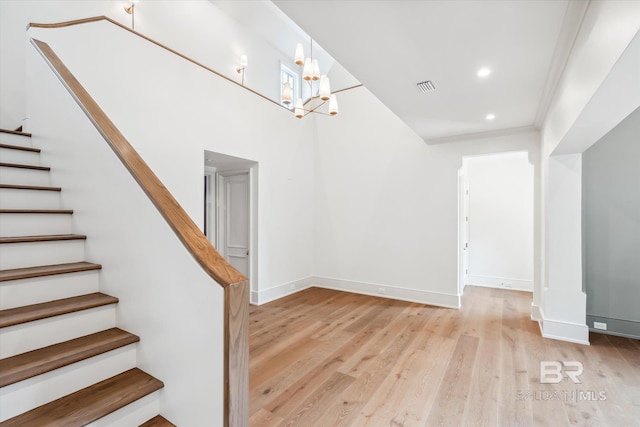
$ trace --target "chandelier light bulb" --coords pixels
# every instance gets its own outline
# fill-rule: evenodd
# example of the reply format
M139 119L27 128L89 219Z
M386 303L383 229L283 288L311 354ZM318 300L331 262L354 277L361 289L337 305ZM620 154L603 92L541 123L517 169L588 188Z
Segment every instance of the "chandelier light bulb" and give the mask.
M338 106L336 96L335 94L331 94L329 101L329 114L331 115L335 115L339 113Z
M303 45L299 42L296 47L295 54L295 64L300 65L300 66L304 65L305 60L304 55Z
M292 87L289 81L283 84L282 97L282 103L283 103L288 105L292 103Z
M303 79L308 81L313 79L313 69L312 62L310 58L306 58L304 62L303 75Z
M319 96L321 100L325 101L329 100L331 95L330 84L329 78L325 75L323 75L320 79Z
M303 103L301 98L298 98L296 102L294 113L296 118L302 118L304 115L304 108Z
M317 59L313 59L312 62L312 80L316 81L320 79L319 65Z

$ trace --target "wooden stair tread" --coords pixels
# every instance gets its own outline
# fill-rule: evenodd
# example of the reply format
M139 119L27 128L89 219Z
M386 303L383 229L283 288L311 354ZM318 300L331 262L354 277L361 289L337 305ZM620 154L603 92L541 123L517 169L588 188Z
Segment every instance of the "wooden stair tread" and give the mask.
M27 236L5 237L0 237L0 244L11 243L20 243L43 242L55 241L76 240L86 240L87 236L86 235L70 234L63 234L61 235L45 235Z
M5 184L0 184L0 189L8 189L29 190L33 190L54 191L61 191L61 187L38 186L21 185Z
M0 167L8 167L13 168L28 169L44 171L50 171L50 167L34 165L29 165L12 163L0 162Z
M100 293L92 293L84 295L56 300L48 302L2 310L0 312L0 328L16 325L32 321L48 318L59 315L66 314L83 310L107 305L117 303L118 299L114 297Z
M4 144L0 143L0 148L10 149L17 150L33 152L39 153L42 151L38 148L30 147L19 146L7 144Z
M82 426L89 424L151 393L160 389L164 386L162 382L137 368L135 368L88 387L0 423L1 427L12 427L16 426L25 427Z
M159 415L158 415L142 424L138 427L176 427L175 425L167 420L163 417Z
M4 209L0 209L0 213L11 214L72 214L74 210L60 209Z
M32 135L31 133L19 131L17 130L12 130L0 128L0 133L2 133L13 134L27 137L31 137ZM19 130L21 128L20 126Z
M16 269L0 270L0 282L12 280L17 280L21 279L71 273L101 269L102 265L86 262L78 262L74 263L70 263L42 266L22 268Z
M0 360L0 388L53 370L139 341L139 337L118 328L114 328L74 339L42 348Z

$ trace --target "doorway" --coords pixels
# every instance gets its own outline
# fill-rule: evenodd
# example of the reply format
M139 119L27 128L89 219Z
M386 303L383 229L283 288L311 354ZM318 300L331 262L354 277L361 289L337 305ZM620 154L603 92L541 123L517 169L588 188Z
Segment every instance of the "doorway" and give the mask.
M459 236L458 247L459 259L458 290L461 295L465 286L470 285L527 291L533 292L534 270L534 167L525 151L463 157L463 165L459 172L459 206L458 212Z
M258 163L254 161L205 150L205 190L204 205L205 233L210 242L229 263L249 279L252 298L255 292L258 278L257 261L257 244L258 240L257 231L258 217L257 207L258 193Z

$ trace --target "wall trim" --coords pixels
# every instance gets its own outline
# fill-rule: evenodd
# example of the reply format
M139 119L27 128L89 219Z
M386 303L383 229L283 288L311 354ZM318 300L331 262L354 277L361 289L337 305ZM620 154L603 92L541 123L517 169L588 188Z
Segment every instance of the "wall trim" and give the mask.
M592 332L614 335L635 339L640 339L640 322L632 320L620 319L590 314L587 314L586 319L587 325ZM607 329L604 330L593 328L594 322L601 322L607 324Z
M545 318L542 308L539 308L541 319L538 321L542 335L545 338L553 339L586 345L590 345L589 338L589 330L586 324L580 324Z
M267 289L251 292L250 303L256 305L261 305L287 296L303 290L312 287L313 281L313 277L307 277L295 281L289 282Z
M533 280L528 280L519 279L496 277L490 276L474 275L468 275L468 284L478 286L524 291L533 292Z
M538 127L531 125L516 127L496 130L476 132L443 137L436 137L424 140L427 144L432 145L454 142L458 142L477 139L496 138L494 137L516 135L535 132L539 131Z
M261 305L309 288L314 287L329 289L367 295L418 303L442 307L459 309L461 305L461 296L459 295L411 289L401 287L344 280L324 277L311 276L309 277L286 283L264 290L251 292L250 303L256 305ZM385 294L379 292L380 287L385 289Z
M315 276L313 279L314 286L322 288L330 289L386 298L437 306L458 309L461 307L461 296L453 294L447 294L438 292L419 290L387 285L369 283ZM384 293L379 292L382 287L384 289Z
M543 319L541 307L532 302L531 305L531 320L540 323Z
M411 289L401 287L314 276L309 277L286 283L265 290L251 292L251 304L261 305L312 287L316 287L399 300L449 308L459 309L461 305L461 295L448 294L436 292ZM589 329L586 325L545 318L542 308L532 302L531 307L531 319L538 322L542 336L545 338L576 343L585 345L589 345ZM380 293L380 288L384 288L385 293Z

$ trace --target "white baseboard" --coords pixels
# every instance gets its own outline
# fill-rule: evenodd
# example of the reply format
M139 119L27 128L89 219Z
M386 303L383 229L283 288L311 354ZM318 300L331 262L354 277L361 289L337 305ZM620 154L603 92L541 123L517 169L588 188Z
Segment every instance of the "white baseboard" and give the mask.
M460 308L462 299L459 295L411 289L393 286L360 282L322 277L312 276L256 292L251 291L251 304L260 305L292 294L311 287L316 287L400 300L449 308ZM582 344L589 345L589 328L585 325L545 318L542 307L532 304L531 309L531 318L539 323L542 336L546 338Z
M322 288L331 289L380 297L400 300L449 308L460 308L461 304L461 300L460 296L453 294L447 294L436 292L418 290L386 285L367 283L316 276L313 279L313 286Z
M316 287L330 289L399 300L450 308L460 308L461 302L461 297L457 295L403 288L394 286L367 283L323 277L313 276L276 286L265 290L251 292L251 304L258 305L264 304L311 287ZM380 293L380 289L384 289L384 293Z
M541 307L537 305L532 302L531 305L531 320L534 321L541 322L543 318L542 314Z
M579 324L545 318L544 313L540 307L539 309L541 318L538 322L541 330L542 336L546 338L564 341L586 345L590 345L589 338L589 330L586 324Z
M308 277L291 282L282 284L268 289L257 291L251 291L250 303L256 305L261 305L292 294L308 288L313 285L313 277Z
M533 292L533 281L527 280L497 277L476 275L469 275L468 280L470 285L489 287L504 289L508 289Z

